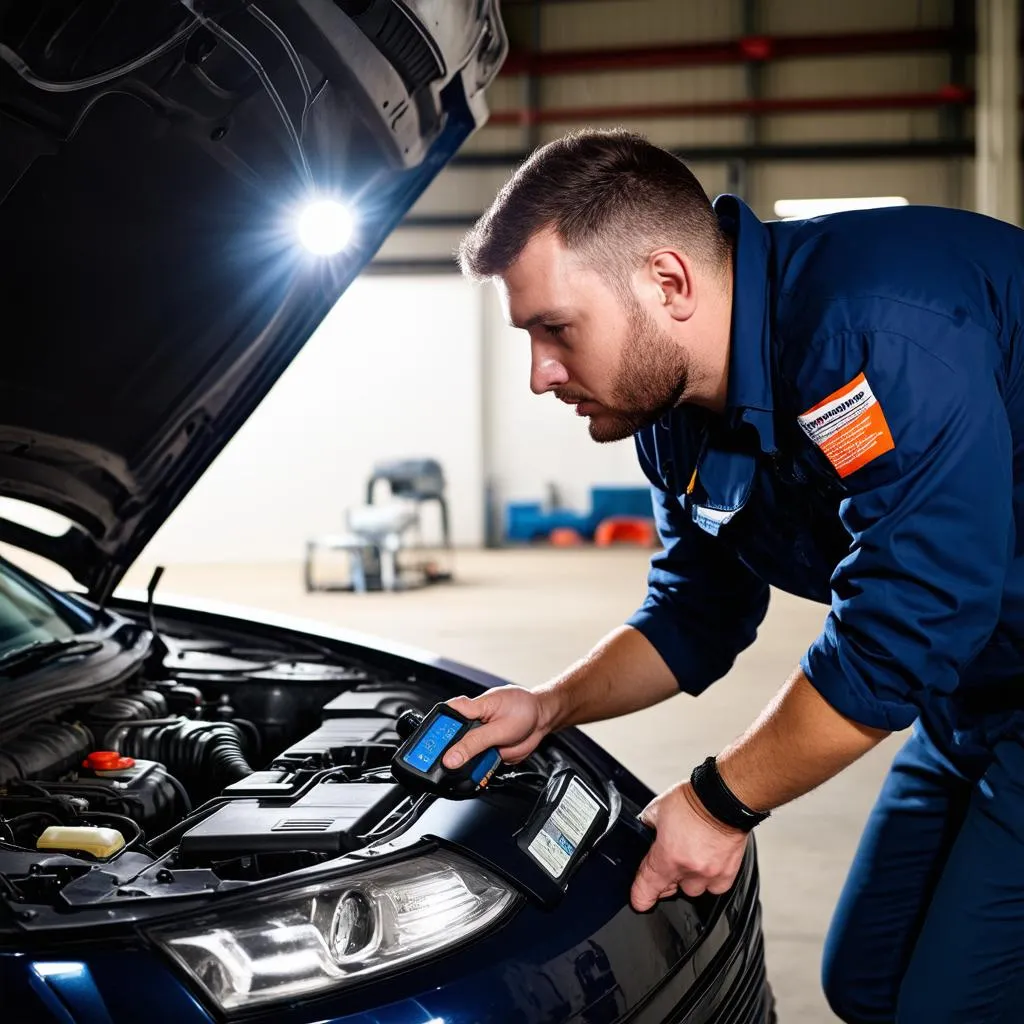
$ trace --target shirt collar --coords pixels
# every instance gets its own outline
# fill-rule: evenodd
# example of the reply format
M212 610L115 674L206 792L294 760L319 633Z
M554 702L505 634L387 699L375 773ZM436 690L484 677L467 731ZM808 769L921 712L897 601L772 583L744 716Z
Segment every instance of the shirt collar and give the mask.
M769 311L770 272L769 263L771 245L768 229L742 200L732 194L722 194L712 205L723 229L735 239L734 272L729 377L727 391L727 416L736 425L747 423L754 427L759 436L762 450L773 453L776 449L773 419L771 322Z

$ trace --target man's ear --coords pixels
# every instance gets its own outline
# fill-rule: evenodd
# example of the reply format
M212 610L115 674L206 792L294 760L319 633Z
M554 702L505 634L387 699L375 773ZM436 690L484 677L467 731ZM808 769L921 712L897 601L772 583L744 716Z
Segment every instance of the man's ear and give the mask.
M693 263L686 255L675 249L665 248L652 253L646 266L648 287L653 287L657 304L666 308L672 318L681 321L688 320L695 313L697 298L697 284Z

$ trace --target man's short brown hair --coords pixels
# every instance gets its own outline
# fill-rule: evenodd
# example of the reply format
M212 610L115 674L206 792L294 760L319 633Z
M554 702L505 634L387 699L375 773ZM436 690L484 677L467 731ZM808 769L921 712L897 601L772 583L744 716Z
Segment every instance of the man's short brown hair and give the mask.
M457 255L464 275L482 280L503 274L514 264L531 238L540 230L552 227L566 247L579 253L621 284L624 270L640 267L655 248L671 244L705 267L722 268L732 250L701 184L681 160L637 134L621 129L575 131L536 150L506 183L490 207L462 241Z

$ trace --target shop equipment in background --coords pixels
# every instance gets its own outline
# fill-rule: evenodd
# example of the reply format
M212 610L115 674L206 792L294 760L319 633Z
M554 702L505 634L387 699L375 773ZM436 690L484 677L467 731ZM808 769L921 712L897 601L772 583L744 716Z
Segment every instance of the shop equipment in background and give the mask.
M377 463L367 484L365 505L353 507L345 511L345 532L315 537L307 541L304 568L306 592L344 590L360 592L401 590L433 583L450 581L453 577L449 511L444 473L440 463L432 459L407 459ZM317 552L322 550L344 552L348 555L349 578L347 582L316 582L314 567ZM422 527L422 506L427 503L437 503L440 517L440 536L436 544L424 543ZM381 482L389 483L390 501L377 502Z
M643 486L593 486L590 491L590 511L582 512L562 507L553 488L547 507L541 502L511 502L506 505L505 536L506 543L527 543L550 540L554 537L568 536L567 531L574 531L582 540L597 543L601 546L625 542L648 545L656 543L650 490Z

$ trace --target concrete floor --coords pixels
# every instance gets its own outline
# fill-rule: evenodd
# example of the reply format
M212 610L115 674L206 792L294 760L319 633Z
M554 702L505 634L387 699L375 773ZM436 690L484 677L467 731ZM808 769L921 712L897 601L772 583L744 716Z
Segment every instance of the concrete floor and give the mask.
M254 566L169 566L160 590L213 598L328 622L414 644L483 668L528 687L544 680L586 651L605 631L621 623L642 599L648 553L635 550L459 553L456 584L400 594L305 594L298 564ZM822 940L860 830L899 739L893 738L826 786L778 812L758 830L769 969L783 1024L819 1024L834 1020L820 992L819 967ZM697 700L683 695L660 707L586 729L656 791L672 784L708 753L717 751L750 723L794 666L823 620L824 609L777 593L757 643L740 658L732 673ZM139 565L126 582L144 585L149 570Z

